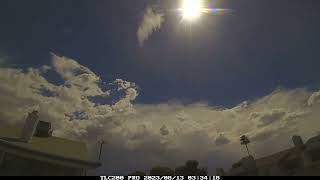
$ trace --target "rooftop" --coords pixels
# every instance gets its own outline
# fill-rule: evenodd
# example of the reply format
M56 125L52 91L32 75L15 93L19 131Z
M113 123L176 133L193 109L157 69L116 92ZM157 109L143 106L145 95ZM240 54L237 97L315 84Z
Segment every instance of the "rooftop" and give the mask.
M295 148L292 148L288 149L275 153L271 155L260 158L256 160L257 166L258 167L262 167L269 166L273 164L275 164L285 157L291 154L289 153L295 150L293 149Z
M15 152L22 155L23 154L26 156L31 156L35 158L42 158L38 160L46 159L47 160L63 162L68 162L72 164L70 165L81 164L85 167L90 167L94 166L97 167L101 164L94 162L90 162L89 159L87 148L85 143L70 140L56 137L45 137L47 138L33 136L32 140L28 143L22 142L20 140L21 129L13 127L6 127L4 128L0 128L0 148L5 149L9 152Z

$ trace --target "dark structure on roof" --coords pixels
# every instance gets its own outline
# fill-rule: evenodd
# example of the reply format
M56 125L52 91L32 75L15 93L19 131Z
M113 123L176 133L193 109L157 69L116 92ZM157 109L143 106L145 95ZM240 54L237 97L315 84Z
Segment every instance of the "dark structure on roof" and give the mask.
M87 170L98 168L101 164L97 162L90 161L86 145L85 143L65 139L52 136L51 124L47 122L38 121L31 118L37 118L37 112L29 113L24 129L22 129L12 127L0 128L0 175L53 175L53 176L57 175L61 176L86 175Z
M42 121L39 121L39 122L36 129L35 136L40 137L48 137L52 136L53 131L51 127L51 123Z

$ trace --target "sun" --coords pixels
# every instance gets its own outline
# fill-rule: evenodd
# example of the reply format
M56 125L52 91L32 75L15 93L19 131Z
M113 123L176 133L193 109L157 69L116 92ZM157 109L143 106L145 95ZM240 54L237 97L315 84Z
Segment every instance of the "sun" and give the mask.
M201 14L203 7L203 5L202 0L182 0L182 5L180 9L182 13L183 17L183 19L188 20L193 20L198 18Z

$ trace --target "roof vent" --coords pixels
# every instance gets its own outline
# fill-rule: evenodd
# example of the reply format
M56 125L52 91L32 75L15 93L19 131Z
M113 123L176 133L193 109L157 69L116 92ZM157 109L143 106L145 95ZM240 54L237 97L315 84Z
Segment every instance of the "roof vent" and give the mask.
M52 135L53 130L52 129L51 124L50 122L40 121L39 122L37 126L35 136L40 137L51 137Z
M31 113L29 113L27 118L26 119L24 126L22 130L21 137L21 141L25 142L27 143L31 141L32 137L35 132L38 122L39 122L38 111L34 111Z

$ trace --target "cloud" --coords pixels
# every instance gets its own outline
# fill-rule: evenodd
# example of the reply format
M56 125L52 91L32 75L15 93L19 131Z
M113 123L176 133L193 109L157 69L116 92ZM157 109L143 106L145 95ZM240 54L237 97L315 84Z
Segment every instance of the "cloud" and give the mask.
M183 111L182 111L176 115L176 117L179 121L183 121L182 122L187 120L188 117L187 116L185 112Z
M282 110L278 109L274 110L273 110L269 112L261 113L262 114L256 113L252 114L252 116L259 116L257 117L259 122L261 123L257 125L259 126L257 127L263 127L280 120L281 119L286 115L286 112Z
M320 102L320 91L316 91L318 92L314 92L310 97L308 100L308 105L311 106L315 104L319 104Z
M52 67L47 65L43 65L40 69L40 70L42 73L46 73L52 69Z
M98 86L100 79L98 76L89 69L79 64L74 60L65 57L61 57L54 54L52 54L52 64L55 70L65 81L65 85L68 85L75 88L79 89L79 92L83 93L83 95L92 95L90 96L98 95L102 95L104 94ZM48 69L48 67L45 68Z
M140 23L137 31L137 35L138 41L140 46L143 46L145 41L146 41L153 32L161 28L161 26L164 21L164 15L161 13L156 12L156 11L153 7L149 6L146 9L142 19Z
M123 122L126 115L130 114L132 105L131 103L134 99L136 94L134 84L127 86L127 90L122 98L113 104L107 105L100 105L90 101L90 97L95 96L99 96L104 99L108 95L107 91L103 91L99 86L100 79L97 75L87 68L68 58L52 55L52 68L66 81L62 84L58 85L48 82L45 78L43 68L38 69L30 68L26 71L10 68L0 68L1 79L0 92L1 107L2 111L0 115L3 124L21 124L24 115L34 109L38 109L42 119L52 122L55 129L55 135L65 137L76 139L94 137L106 134L104 128L110 127L111 128L116 127ZM126 83L124 80L122 83Z
M249 100L229 108L217 108L204 103L183 104L178 102L155 104L133 104L139 94L135 83L117 79L109 83L110 87L101 87L101 78L88 68L69 58L52 55L52 65L45 67L46 70L33 68L25 70L13 68L0 68L0 126L8 125L21 126L27 113L35 109L39 110L40 118L52 123L55 136L63 137L87 142L92 157L96 158L98 151L97 141L103 139L107 142L102 154L103 166L93 173L98 174L126 174L135 170L148 170L153 166L162 165L172 167L179 166L189 159L197 159L202 165L208 165L209 174L214 174L216 167L229 167L231 163L241 158L246 153L238 140L241 135L246 134L252 141L249 147L255 157L259 157L282 150L291 146L290 139L293 134L299 134L305 139L317 134L320 126L318 122L320 104L315 102L316 93L303 88L295 89L278 89L267 95L251 101ZM55 84L47 81L46 74L47 70L54 71L64 79L63 84ZM91 97L115 99L111 103L99 103L92 101ZM312 106L307 105L310 100Z
M139 140L144 138L148 136L149 133L146 125L144 124L140 124L142 125L138 125L136 128L136 131L132 133L133 134L129 136L130 139L135 140ZM130 132L129 133L130 135Z
M215 140L215 144L218 146L224 145L230 143L230 140L223 135L221 133Z
M273 134L275 134L277 133L271 130L267 130L269 131L264 131L257 134L253 137L252 138L251 140L254 142L254 141L257 142L262 142L270 138L272 138Z
M160 133L162 136L166 136L169 135L169 131L165 125L163 125L160 129Z

